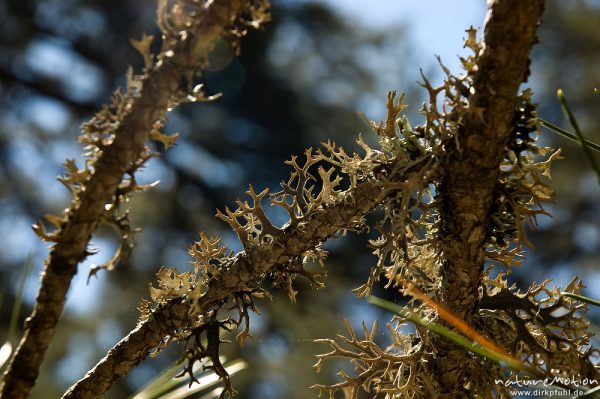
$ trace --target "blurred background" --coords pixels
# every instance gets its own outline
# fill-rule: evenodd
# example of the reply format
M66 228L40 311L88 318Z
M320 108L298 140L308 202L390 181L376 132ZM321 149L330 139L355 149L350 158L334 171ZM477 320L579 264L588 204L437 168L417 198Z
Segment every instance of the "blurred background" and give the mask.
M243 39L241 57L233 58L227 45L220 45L204 78L209 94L222 92L224 97L215 103L183 106L169 115L168 132L180 132L178 144L163 157L151 160L140 175L141 182L161 181L157 187L132 198L132 222L142 230L131 258L111 273L100 273L86 285L88 266L109 259L117 246L117 236L110 228L100 228L92 241L99 254L85 261L72 285L64 313L32 398L56 397L78 379L137 323L139 299L148 297L147 287L162 264L185 271L190 267L187 249L200 231L222 236L233 251L241 249L229 227L213 217L216 211L243 196L248 184L275 189L290 174L283 161L328 138L350 148L363 127L355 112L362 111L371 119L383 119L387 90L406 92L412 124L419 122L418 108L425 97L417 84L420 67L433 82L442 81L435 54L455 73L460 73L457 55L466 53L462 46L467 27L482 27L486 5L480 1L325 0L317 1L273 0L273 23ZM34 302L47 249L29 227L47 212L60 213L71 201L68 192L55 178L62 173L61 165L68 157L80 161L79 128L122 82L128 64L140 70L143 61L128 42L146 32L156 34L154 0L4 0L0 2L0 195L0 343L8 340L8 326L24 266L29 258L33 269L26 279L17 335ZM318 375L313 371L314 355L329 348L311 341L343 332L343 317L359 328L361 321L387 320L390 316L355 298L350 291L364 280L374 259L365 246L367 237L352 235L325 245L330 254L326 290L314 291L300 281L298 303L292 306L285 294L277 291L273 302L261 302L262 315L252 317L252 331L256 338L240 350L237 345L225 345L227 359L245 358L252 366L233 377L240 398L307 398L318 393L307 388L316 383L331 383L342 364L331 364ZM547 207L554 218L542 217L530 237L535 249L512 278L525 289L530 282L550 278L563 287L577 274L588 286L584 294L600 297L600 227L599 186L580 148L552 133L544 132L543 143L563 147L566 159L554 165L552 186L557 192L556 203ZM600 97L592 91L600 85L600 1L548 1L545 19L533 57L531 84L543 118L568 128L553 93L563 87L587 138L600 142ZM183 349L175 347L145 362L113 386L106 398L128 397L177 358ZM379 289L377 293L394 300L396 294ZM600 324L598 312L591 314L592 322ZM381 343L387 342L382 322ZM281 221L281 214L273 213L274 221Z

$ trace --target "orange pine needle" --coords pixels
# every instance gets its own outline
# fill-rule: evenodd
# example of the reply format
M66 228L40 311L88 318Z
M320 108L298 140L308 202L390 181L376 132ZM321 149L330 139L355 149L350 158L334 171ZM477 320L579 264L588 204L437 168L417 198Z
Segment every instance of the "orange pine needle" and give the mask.
M460 331L466 336L479 344L486 349L493 351L515 361L519 362L515 357L492 341L481 334L472 327L458 317L449 309L445 305L435 301L424 293L418 288L411 283L397 276L397 278L401 280L408 293L430 307L444 320Z

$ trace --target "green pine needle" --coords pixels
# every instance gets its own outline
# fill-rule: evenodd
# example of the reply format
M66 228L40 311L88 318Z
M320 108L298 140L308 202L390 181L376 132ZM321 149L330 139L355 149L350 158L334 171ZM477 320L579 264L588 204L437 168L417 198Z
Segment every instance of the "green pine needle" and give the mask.
M558 89L557 94L560 103L563 110L570 122L574 129L578 139L581 144L582 144L584 152L592 168L596 174L598 180L600 183L600 168L597 163L593 155L590 147L584 137L575 118L575 117L570 108L567 101L562 89Z
M579 396L576 397L576 399L580 399L587 398L591 399L594 398L598 398L598 396L596 395L600 394L600 386L599 386L592 389L588 390L583 394Z
M581 295L568 292L562 292L561 295L564 296L572 298L591 304L595 306L599 306L600 308L600 301L586 297Z
M374 296L368 296L367 302L384 309L400 315L408 320L444 337L458 345L480 356L507 366L518 371L530 372L529 368L514 359L505 356L496 352L475 344L468 338L449 329L441 324L425 320L421 318L413 312L406 308L396 304Z
M563 129L556 125L543 119L539 119L541 126L545 127L553 132L558 134L575 142L581 142L575 134ZM600 145L586 139L584 141L587 146L595 151L600 152Z
M27 257L24 264L22 273L16 293L12 311L8 330L7 339L10 343L15 344L17 327L21 311L24 294L24 290L26 281L28 277L32 270L33 264L32 254L30 253Z

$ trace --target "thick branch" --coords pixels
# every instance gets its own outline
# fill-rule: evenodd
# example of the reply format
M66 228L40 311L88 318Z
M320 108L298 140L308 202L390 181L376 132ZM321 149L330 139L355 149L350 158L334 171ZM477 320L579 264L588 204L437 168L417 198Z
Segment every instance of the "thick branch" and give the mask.
M487 237L494 190L509 134L511 122L516 106L518 88L528 75L529 52L536 40L536 29L543 10L543 1L498 0L492 3L486 19L483 49L478 58L478 69L474 78L474 91L469 98L469 106L463 114L464 121L457 135L461 150L452 149L444 167L445 174L440 192L444 199L443 216L442 246L445 259L441 298L463 320L472 321L476 308L477 292L481 282L481 273L485 257L483 245Z
M77 270L77 266L87 255L87 245L105 211L105 205L112 203L119 184L125 172L129 171L144 151L145 144L155 123L163 118L185 79L193 74L199 59L206 58L217 37L229 35L233 24L249 6L249 0L217 1L200 10L200 24L194 24L192 33L185 39L178 40L172 39L163 45L163 56L142 79L143 87L139 96L132 104L130 112L124 117L116 131L113 143L105 148L94 166L94 171L82 190L80 196L74 200L66 222L63 226L47 259L40 289L33 312L26 322L26 330L4 378L1 399L25 398L35 383L39 372L39 368L59 320L71 281Z
M394 195L398 191L390 185L386 186L375 179L361 183L347 195L335 203L316 211L300 226L289 226L269 245L258 246L247 252L240 253L232 259L230 265L223 267L218 279L214 279L209 282L207 291L202 297L197 314L206 315L212 310L220 308L235 292L242 291L249 285L259 285L267 272L301 255L307 251L316 248L327 239L344 229L352 229L363 223L363 217L379 205L387 197ZM155 319L164 319L174 306L182 306L177 300L159 308L153 312L153 316L139 325L137 329L124 339L81 380L76 383L63 397L63 399L82 398L92 398L106 391L110 385L106 380L107 375L117 379L126 373L129 369L143 360L151 350L159 345L160 338L172 335L173 325L156 323ZM141 337L150 337L147 341L130 339L133 335ZM423 173L415 167L412 177ZM97 386L103 386L102 390L97 390Z
M508 139L511 121L515 110L519 85L528 77L529 53L536 40L536 30L543 11L543 0L522 1L518 0L497 0L490 3L484 30L484 45L478 57L473 87L457 138L461 149L452 149L444 166L445 175L440 190L443 200L441 214L443 218L442 247L445 261L442 270L442 285L438 299L449 306L460 318L471 323L475 321L475 317L478 307L478 290L481 284L483 266L485 260L484 245L487 237L494 192L500 165ZM447 380L440 384L452 392L460 392L464 382L460 378L464 364L452 356L460 356L461 350L451 353L453 349L447 345L447 353L438 353L439 374Z

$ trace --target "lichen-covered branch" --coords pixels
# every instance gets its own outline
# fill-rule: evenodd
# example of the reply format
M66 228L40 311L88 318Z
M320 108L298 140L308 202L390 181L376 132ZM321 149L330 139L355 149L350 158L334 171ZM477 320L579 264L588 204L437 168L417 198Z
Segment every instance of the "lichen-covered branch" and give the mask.
M536 31L543 9L543 0L522 2L517 0L498 0L491 3L486 19L483 42L477 46L476 64L471 68L472 80L467 86L471 93L466 93L467 101L459 116L461 120L456 137L457 147L450 149L444 167L444 175L440 191L443 198L441 239L444 262L442 269L442 287L438 298L450 307L463 320L472 322L476 313L478 293L486 254L484 244L491 234L490 228L493 203L501 162L505 155L505 148L509 142L513 117L517 104L518 88L528 77L529 53L536 40Z
M598 368L592 360L597 351L590 346L584 306L560 297L558 288L550 291L544 284L534 284L525 295L507 287L505 272L493 280L483 266L487 260L508 270L522 262L523 246L528 244L524 225L545 213L543 203L552 200L553 192L544 180L550 177L550 164L560 158L560 152L537 145L538 120L530 89L518 94L519 87L528 75L529 53L536 40L535 32L543 9L543 1L524 2L501 0L490 2L483 42L477 42L475 29L469 29L465 45L474 54L460 59L467 74L456 76L442 65L446 78L442 86L434 87L424 76L422 85L430 96L422 111L426 123L412 128L405 117L395 118L401 109L388 100L388 116L385 123L374 126L386 138L400 137L410 157L424 152L443 154L434 164L438 173L408 196L384 204L384 218L375 226L381 235L370 243L378 259L366 284L357 290L359 296L368 294L373 283L382 273L388 281L387 286L398 288L411 295L404 287L410 283L431 297L430 302L446 307L465 323L482 332L538 372L550 377L572 375L590 379L598 377ZM352 331L346 350L333 341L326 341L334 350L319 356L319 365L328 358L344 358L355 366L355 373L340 372L342 381L331 386L316 386L332 397L337 390L354 399L361 389L376 397L414 398L441 397L447 398L510 397L510 390L495 383L496 379L516 377L499 365L474 356L461 348L428 331L419 331L417 336L406 336L399 328L406 320L398 319L396 327L390 331L395 343L385 352L410 354L399 367L380 361L382 357L367 333L363 341L357 342ZM422 305L413 310L430 319L436 318L435 308ZM573 282L565 289L576 292L581 285Z
M219 37L230 40L234 47L249 25L257 26L267 18L265 1L243 0L211 1L178 1L171 3L166 0L158 0L158 22L163 34L162 49L156 58L150 52L151 36L146 36L132 44L144 55L145 67L143 75L134 75L129 71L126 92L116 91L110 107L106 106L88 123L83 126L84 132L80 141L87 146L88 156L85 164L80 170L74 161L67 161L67 172L61 180L73 194L71 205L62 216L49 215L47 219L57 230L47 234L40 221L34 228L40 237L54 243L46 261L40 289L33 312L26 322L24 335L4 377L1 398L14 399L27 397L37 378L40 366L61 314L69 287L78 265L88 254L87 247L92 234L101 222L113 223L121 230L122 248L119 255L125 255L132 244L132 233L125 214L118 208L128 194L142 189L135 182L134 173L153 153L146 145L149 139L161 142L168 148L176 139L160 132L166 112L181 103L204 100L201 87L194 87L194 77L206 66L208 54ZM116 258L104 267L112 268Z
M440 210L442 216L440 234L443 263L441 270L441 287L437 299L448 306L458 317L471 324L476 321L483 268L486 257L486 243L492 235L492 214L500 168L509 140L516 107L518 90L529 74L529 52L537 40L536 29L541 19L544 1L497 0L490 3L485 23L483 43L478 45L473 40L471 44L477 54L464 87L469 91L463 94L466 100L464 107L458 115L459 127L456 136L456 148L449 149L439 190L442 203ZM468 396L467 387L475 385L466 376L474 374L474 370L469 371L469 363L464 361L466 354L452 345L440 342L436 359L432 364L434 372L441 378L440 385L447 394Z
M219 376L225 385L221 398L234 395L229 375L219 360L221 332L237 330L240 344L249 336L250 311L257 311L255 300L271 296L266 283L285 289L292 301L296 301L295 278L306 278L315 289L324 287L324 242L348 231L374 231L379 235L368 243L377 258L366 282L354 290L360 298L369 294L374 284L384 275L387 286L409 295L417 289L430 297L414 296L411 306L419 299L425 303L411 310L430 321L443 322L436 313L441 308L459 318L464 328L482 333L539 375L596 378L600 374L592 359L599 352L590 345L585 318L586 306L543 284L533 284L524 294L506 283L506 274L523 260L523 246L528 245L524 225L544 213L543 204L554 196L545 179L550 177L550 165L561 153L537 144L538 121L530 90L517 91L528 75L529 57L543 9L543 1L491 0L482 42L471 27L465 45L473 54L461 59L466 74L456 77L442 65L446 78L441 86L435 88L424 75L422 84L430 98L421 108L425 123L413 127L401 112L406 106L390 91L387 100L387 116L384 122L367 122L381 145L375 149L359 138L364 155L350 154L330 141L286 162L293 170L275 194L249 187L246 200L237 199L235 209L226 208L215 215L233 228L244 250L236 254L205 233L190 248L194 270L180 274L174 269L161 268L150 291L151 301L142 301L139 325L65 394L63 398L94 398L106 392L115 381L145 359L175 342L186 342L183 371L194 383L194 365L199 362ZM59 229L52 236L37 228L41 236L59 241L83 203L98 175L114 169L132 177L124 181L115 173L113 181L118 187L97 217L111 220L129 235L130 229L125 217L111 214L129 191L135 191L134 171L150 154L144 143L149 136L168 145L173 141L159 132L165 109L185 101L202 99L201 92L192 88L194 74L201 69L214 37L224 36L234 39L244 34L240 17L248 17L257 24L265 19L262 2L174 1L160 0L158 22L165 35L163 48L156 61L148 52L149 38L134 43L144 56L147 71L141 77L129 76L127 94L116 94L112 112L104 111L87 125L84 141L92 147L91 167L80 170L70 162L65 182L76 198L67 219L49 218ZM397 315L388 326L394 344L384 350L375 343L376 324L359 339L347 322L349 337L321 340L332 349L318 357L317 369L328 359L342 358L353 364L356 370L339 372L342 381L330 386L315 386L332 399L340 389L346 397L357 399L362 390L374 398L510 398L510 389L495 382L498 378L516 378L517 373L502 369L502 365L475 356L418 324L415 334L406 334L403 327L408 321ZM274 225L263 205L280 206L290 217L284 225ZM119 139L128 132L137 132L147 120L135 120L136 111L153 121L148 137ZM133 157L131 146L142 155L133 160L104 158L120 144ZM378 219L368 226L365 216L379 207ZM574 279L565 289L577 293L583 284ZM151 104L148 92L163 96ZM496 265L505 268L499 274L492 270Z
M306 150L303 165L294 156L288 163L293 169L290 179L281 183L282 191L269 195L270 204L286 209L291 219L283 226L274 226L265 214L261 201L267 197L268 190L256 193L252 186L247 192L253 203L239 200L237 210L226 209L216 215L233 226L245 250L235 255L219 244L219 239L211 239L202 233L199 241L189 249L197 272L178 274L174 270L162 269L158 275L158 287L150 289L154 305L148 301L142 304L142 319L134 334L154 338L144 342L125 338L91 371L65 394L67 398L94 397L87 387L94 387L108 375L115 379L123 375L127 368L137 364L152 351L157 352L174 341L192 340L187 356L191 371L193 363L207 357L213 361L211 366L227 384L222 396L233 393L228 379L218 360L219 339L210 339L218 330L244 325L237 338L241 343L248 335L248 310L255 310L254 298L270 295L262 284L271 276L275 284L286 288L291 300L296 299L292 281L299 276L307 278L316 288L321 288L320 272L310 271L303 266L313 260L321 262L327 254L320 248L324 241L348 230L361 230L365 225L364 217L375 208L392 199L403 198L412 192L415 186L421 186L437 172L431 166L435 156L429 152L409 163L402 148L397 146L399 140L381 137L384 151L374 150L359 140L366 152L364 156L347 154L333 143L323 143L324 148L316 151ZM187 306L187 319L175 327L171 324L161 324L159 333L155 335L157 325L155 320L164 318L163 313L180 304ZM237 319L229 316L223 321L216 318L220 310L238 315Z

